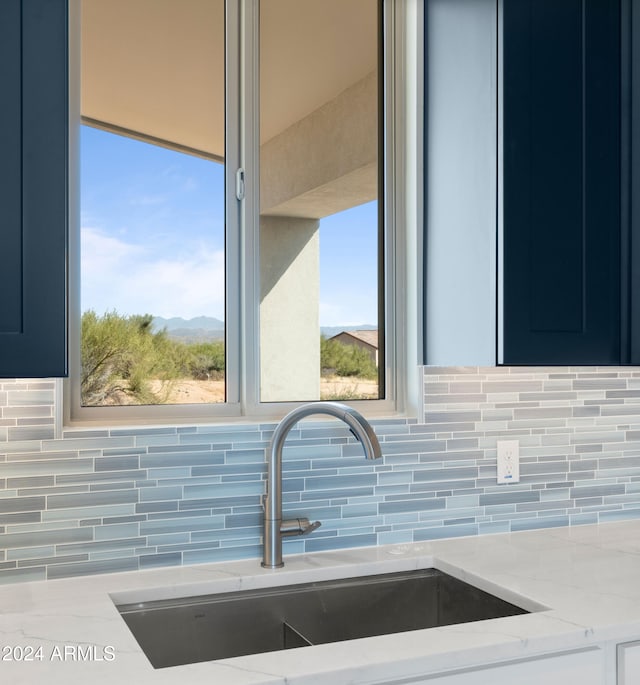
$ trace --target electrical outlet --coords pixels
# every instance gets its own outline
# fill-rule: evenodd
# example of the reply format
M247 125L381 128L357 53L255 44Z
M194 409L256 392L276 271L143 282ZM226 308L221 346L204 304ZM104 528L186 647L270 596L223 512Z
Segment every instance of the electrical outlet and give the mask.
M497 483L515 483L519 482L519 440L506 440L504 441L497 441Z

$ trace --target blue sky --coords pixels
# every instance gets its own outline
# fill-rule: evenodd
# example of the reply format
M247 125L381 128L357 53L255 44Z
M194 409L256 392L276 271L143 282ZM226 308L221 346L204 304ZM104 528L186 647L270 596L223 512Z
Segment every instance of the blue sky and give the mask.
M122 314L151 314L155 316L192 318L203 315L224 319L224 209L222 165L83 126L81 130L81 250L82 310L93 309L99 314L115 309ZM376 246L377 204L373 202L323 219L320 226L320 326L372 324L377 323L376 282Z

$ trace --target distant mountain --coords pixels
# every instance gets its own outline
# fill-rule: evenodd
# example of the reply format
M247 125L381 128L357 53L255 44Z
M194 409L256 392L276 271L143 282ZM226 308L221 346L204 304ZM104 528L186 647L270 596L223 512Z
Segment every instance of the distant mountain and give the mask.
M377 330L378 327L375 325L363 324L361 325L343 326L321 327L321 332L326 338L330 338L344 331L365 330Z
M166 328L169 337L181 340L185 342L192 342L216 340L224 338L225 326L224 322L214 317L201 316L190 319L185 319L181 317L175 317L167 319L160 317L154 317L153 322L154 331L159 331ZM362 325L321 327L321 332L325 337L329 338L344 331L363 330L376 330L378 326L363 324Z
M166 328L169 337L180 340L184 342L196 342L216 340L224 338L224 334L225 326L223 321L213 317L200 316L189 319L178 317L167 319L160 317L154 317L153 322L153 327L156 332Z
M161 317L154 317L153 321L153 325L156 330L160 330L166 327L169 331L177 329L192 329L215 330L224 330L224 322L214 317L201 316L190 319L185 319L181 317L174 317L169 319L165 319Z

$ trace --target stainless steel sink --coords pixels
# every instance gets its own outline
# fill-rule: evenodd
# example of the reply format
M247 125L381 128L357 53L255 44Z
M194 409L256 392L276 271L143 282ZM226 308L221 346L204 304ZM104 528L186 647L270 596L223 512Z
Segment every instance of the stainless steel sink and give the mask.
M400 632L528 613L522 609L435 569L425 569L415 571L353 578L273 588L122 605L117 607L126 623L154 667L158 668Z

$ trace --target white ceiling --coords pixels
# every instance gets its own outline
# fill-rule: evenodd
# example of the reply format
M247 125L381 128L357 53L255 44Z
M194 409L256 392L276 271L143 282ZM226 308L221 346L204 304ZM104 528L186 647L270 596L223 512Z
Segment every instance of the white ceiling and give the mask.
M220 157L224 156L223 130L224 70L223 30L224 9L223 0L82 0L82 112L83 116ZM261 0L261 134L263 143L315 110L373 70L376 65L376 0Z

